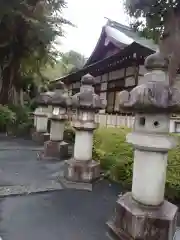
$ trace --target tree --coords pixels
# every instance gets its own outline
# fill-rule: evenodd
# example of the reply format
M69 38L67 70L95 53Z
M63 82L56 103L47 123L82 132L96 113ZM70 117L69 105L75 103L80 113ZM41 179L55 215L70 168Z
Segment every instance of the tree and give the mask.
M86 61L85 57L79 53L75 51L71 50L70 51L62 55L61 60L62 65L64 69L64 73L63 75L73 72L82 68L84 65Z
M54 41L57 36L63 36L62 25L71 23L62 18L62 8L66 6L64 0L1 0L0 3L0 68L2 85L0 95L0 103L5 104L11 100L13 87L18 91L21 87L23 83L22 82L27 75L36 75L41 76L40 70L42 66L54 61L55 52L53 51L51 43Z
M153 38L157 42L159 43L159 49L160 53L168 62L169 85L173 85L175 82L177 73L180 68L180 0L165 0L167 1L161 0L126 0L126 7L128 12L134 19L133 23L135 28L141 31L144 36ZM139 20L143 17L144 22Z
M180 11L180 1L178 0L129 0L125 0L125 6L128 13L132 18L132 24L135 29L141 32L142 35L148 38L151 38L155 40L155 42L158 42L159 37L162 33L164 29L164 24L168 16L172 11L176 12L176 13Z
M42 75L50 80L54 80L59 78L70 73L77 71L83 67L86 61L85 57L81 54L75 51L71 50L70 51L63 54L61 56L60 60L55 64L53 66L49 65L44 69L43 70Z

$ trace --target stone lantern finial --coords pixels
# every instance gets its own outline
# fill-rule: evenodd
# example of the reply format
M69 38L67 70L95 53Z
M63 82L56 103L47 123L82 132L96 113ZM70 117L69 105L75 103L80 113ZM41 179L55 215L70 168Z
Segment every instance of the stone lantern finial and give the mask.
M40 106L47 106L51 100L52 96L53 96L53 92L43 92L39 94L35 99L35 103L36 103Z
M82 85L81 84L80 92L76 94L72 97L72 107L81 110L79 109L83 109L89 111L94 111L95 113L104 107L100 98L97 94L95 94L93 85L94 83L94 77L89 74L88 74L84 76L81 81Z
M157 52L147 57L144 64L146 69L149 71L156 70L162 70L167 71L169 62L168 63L168 59L163 57L163 55L159 52L157 50Z
M68 95L68 92L66 88L64 83L60 81L59 80L56 84L56 89L59 91L55 91L53 96L51 102L53 106L59 106L57 107L67 108L70 104L70 99Z
M95 81L94 82L94 77L92 75L88 74L84 75L86 76L83 76L81 81L82 85L91 85L92 86L93 85Z
M66 89L65 84L61 81L60 80L58 81L53 85L55 89L62 90L64 91Z

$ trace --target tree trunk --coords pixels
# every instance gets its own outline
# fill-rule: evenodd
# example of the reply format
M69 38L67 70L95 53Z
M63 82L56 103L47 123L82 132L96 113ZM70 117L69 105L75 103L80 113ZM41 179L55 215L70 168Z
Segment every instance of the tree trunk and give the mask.
M20 106L24 106L24 102L23 95L24 93L22 89L21 88L17 88L13 87L14 91L14 99L12 99L15 105Z
M2 85L0 93L0 104L8 104L9 102L9 94L10 90L12 87L11 80L10 82L10 77L4 78L4 75L2 78Z
M20 91L20 105L23 106L24 106L24 92L22 88Z
M5 104L13 103L14 101L13 86L16 86L16 83L18 80L19 66L18 61L13 61L3 70L2 71L2 86L0 92L0 104L6 105Z

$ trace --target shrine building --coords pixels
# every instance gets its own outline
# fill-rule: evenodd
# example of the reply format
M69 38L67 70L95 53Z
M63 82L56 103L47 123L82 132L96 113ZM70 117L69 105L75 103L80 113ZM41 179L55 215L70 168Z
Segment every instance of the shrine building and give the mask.
M76 72L70 74L59 79L64 82L67 86L71 94L79 93L80 85L80 81L82 76L88 73L95 77L95 92L105 101L107 105L106 109L106 113L119 113L118 104L118 93L123 90L127 90L129 91L137 85L141 81L142 77L146 72L146 70L143 65L146 57L153 53L157 50L158 46L153 43L153 41L139 36L138 32L135 32L129 27L123 25L114 21L108 19L108 20L105 26L103 26L101 34L93 52L82 69Z

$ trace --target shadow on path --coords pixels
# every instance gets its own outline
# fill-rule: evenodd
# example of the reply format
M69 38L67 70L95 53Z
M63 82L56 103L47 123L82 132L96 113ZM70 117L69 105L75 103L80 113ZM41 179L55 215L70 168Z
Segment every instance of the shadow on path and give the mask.
M112 214L119 190L117 186L107 184L109 183L105 181L96 185L93 192L89 192L80 190L63 190L56 192L47 193L28 196L14 197L5 198L1 201L0 206L1 219L0 226L1 237L5 240L50 240L103 240L107 239L106 232L107 229L105 223Z

